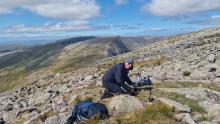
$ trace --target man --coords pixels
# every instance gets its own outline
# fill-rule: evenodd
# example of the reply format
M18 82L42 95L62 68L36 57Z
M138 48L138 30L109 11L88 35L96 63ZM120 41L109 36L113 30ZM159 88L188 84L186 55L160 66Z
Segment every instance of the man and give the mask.
M134 61L132 58L130 58L128 59L122 63L116 64L109 69L104 75L102 79L102 82L103 86L105 89L104 93L101 95L101 99L111 96L113 96L113 93L123 94L126 93L131 95L135 95L134 92L133 82L132 82L128 76L129 72L129 71L133 69Z

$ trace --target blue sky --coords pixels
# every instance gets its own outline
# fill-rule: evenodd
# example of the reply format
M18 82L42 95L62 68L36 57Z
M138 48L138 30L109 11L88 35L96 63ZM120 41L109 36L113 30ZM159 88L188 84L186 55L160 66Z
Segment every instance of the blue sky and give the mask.
M57 39L66 37L95 35L98 36L110 36L114 35L131 36L165 35L172 35L195 31L202 29L216 26L220 24L220 0L0 0L0 42L15 40L21 41L24 40L53 39Z

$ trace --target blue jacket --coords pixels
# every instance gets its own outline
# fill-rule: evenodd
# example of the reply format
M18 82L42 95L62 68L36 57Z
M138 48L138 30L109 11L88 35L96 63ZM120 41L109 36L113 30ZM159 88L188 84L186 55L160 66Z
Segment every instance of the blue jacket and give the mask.
M124 64L125 63L118 63L120 64L116 64L113 66L108 70L107 70L102 79L104 83L105 82L109 82L114 83L124 88L125 90L130 91L131 89L127 84L126 86L125 82L130 85L133 83L128 76L129 72L129 70L125 69Z

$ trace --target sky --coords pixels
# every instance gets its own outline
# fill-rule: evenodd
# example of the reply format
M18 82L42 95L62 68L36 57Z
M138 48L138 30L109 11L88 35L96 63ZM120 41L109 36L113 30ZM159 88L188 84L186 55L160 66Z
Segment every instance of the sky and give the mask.
M220 0L0 0L0 42L6 42L15 40L17 41L47 39L55 39L78 36L153 36L162 36L180 34L199 30L220 25Z

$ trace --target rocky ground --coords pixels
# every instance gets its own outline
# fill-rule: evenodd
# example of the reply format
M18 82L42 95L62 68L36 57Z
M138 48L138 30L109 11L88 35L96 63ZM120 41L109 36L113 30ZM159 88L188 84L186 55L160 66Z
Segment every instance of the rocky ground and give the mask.
M131 78L138 72L144 75L152 75L154 84L154 95L155 101L151 103L146 102L147 95L145 91L141 91L137 97L126 95L122 95L100 101L106 104L112 116L107 120L98 121L94 120L88 123L118 124L122 123L131 124L136 123L141 124L145 123L154 124L160 123L169 124L183 123L194 124L220 124L220 69L220 28L218 28L209 29L198 32L183 35L168 39L161 42L153 44L141 49L104 60L88 68L84 68L63 73L56 73L45 70L38 71L27 77L25 85L0 94L0 121L8 123L19 123L32 124L36 123L57 124L64 123L71 112L73 105L80 101L87 99L87 100L98 101L101 87L101 78L106 69L115 63L122 61L128 57L132 57L136 59L135 68L130 74Z

